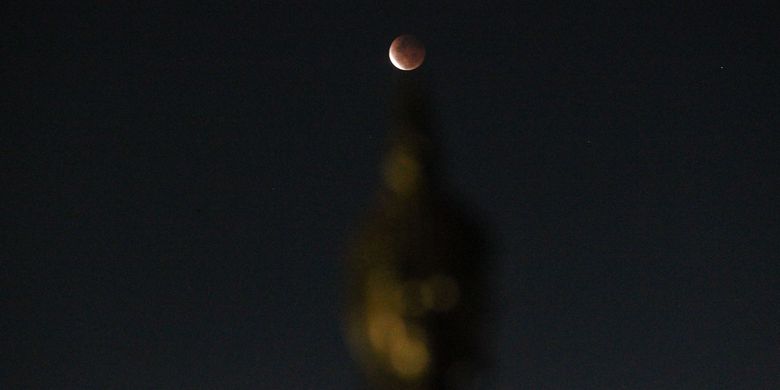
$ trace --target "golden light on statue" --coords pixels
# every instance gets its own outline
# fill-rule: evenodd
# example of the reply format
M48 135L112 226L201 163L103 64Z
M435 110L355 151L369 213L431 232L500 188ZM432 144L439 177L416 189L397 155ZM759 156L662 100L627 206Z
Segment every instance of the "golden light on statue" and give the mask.
M379 171L381 176L373 204L359 220L348 241L345 256L344 305L345 335L351 351L363 373L364 387L376 390L436 390L467 387L483 363L480 340L482 315L484 306L484 241L480 228L448 193L437 168L437 147L429 127L431 122L424 95L420 93L417 77L393 77L400 82L398 100L393 106L392 121ZM422 64L426 53L423 45L412 36L402 35L391 43L389 57L394 66L405 71L416 69Z

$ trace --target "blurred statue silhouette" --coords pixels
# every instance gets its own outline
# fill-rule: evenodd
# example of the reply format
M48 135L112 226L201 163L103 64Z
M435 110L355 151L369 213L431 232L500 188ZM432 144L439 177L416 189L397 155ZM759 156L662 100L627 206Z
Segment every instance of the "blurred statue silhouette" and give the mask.
M392 125L381 169L382 180L374 205L360 222L350 241L346 261L345 323L348 342L365 375L365 381L369 389L455 389L468 387L474 373L483 361L480 346L481 317L485 299L483 280L484 258L483 239L477 227L444 191L438 168L438 148L432 133L432 122L425 93L413 75L405 74L399 79L397 93L391 112Z

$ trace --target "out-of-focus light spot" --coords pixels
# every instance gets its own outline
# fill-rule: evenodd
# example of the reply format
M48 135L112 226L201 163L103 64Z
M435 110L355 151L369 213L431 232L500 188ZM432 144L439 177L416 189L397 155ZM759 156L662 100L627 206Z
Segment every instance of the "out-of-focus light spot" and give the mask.
M366 311L367 315L366 330L371 347L375 350L381 352L386 352L392 340L393 334L403 332L404 323L402 318L403 302L403 290L390 270L377 269L370 272L366 280Z
M437 311L446 311L451 309L456 306L460 299L460 291L459 286L456 280L450 276L441 274L437 274L425 281L421 286L420 290L421 302L427 309Z
M390 152L389 156L384 165L384 174L387 185L395 192L401 194L408 194L413 190L418 183L421 169L420 164L412 155L402 148L396 148Z
M427 371L430 361L430 354L426 343L415 332L403 326L399 331L392 334L392 342L390 345L390 362L392 367L400 377L408 379L415 379L420 377Z
M374 349L380 352L385 352L389 349L397 334L405 332L403 320L397 314L390 311L384 311L378 310L369 314L368 323L367 321L369 342Z
M386 311L400 311L403 307L403 291L402 287L395 279L390 272L375 271L370 273L367 279L366 284L367 303L369 311L379 310Z
M366 279L366 310L365 333L368 339L368 344L384 361L388 370L392 370L399 377L411 380L421 377L425 374L430 363L430 352L426 343L424 331L406 320L409 309L406 294L409 283L402 283L388 270L373 270Z

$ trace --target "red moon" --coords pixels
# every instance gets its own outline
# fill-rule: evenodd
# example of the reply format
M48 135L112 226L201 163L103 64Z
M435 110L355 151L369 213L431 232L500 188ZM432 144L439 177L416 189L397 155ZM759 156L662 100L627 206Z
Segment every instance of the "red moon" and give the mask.
M405 34L394 39L391 44L389 51L389 58L393 65L400 70L409 71L416 69L423 63L425 56L425 47L418 39L411 35Z

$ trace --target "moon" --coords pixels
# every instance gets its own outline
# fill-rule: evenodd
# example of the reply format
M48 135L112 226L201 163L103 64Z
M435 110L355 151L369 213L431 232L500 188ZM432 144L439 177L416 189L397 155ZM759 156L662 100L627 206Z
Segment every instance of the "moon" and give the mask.
M426 54L424 44L412 35L405 34L399 36L392 41L389 51L389 57L392 64L400 70L409 71L413 70L419 67L423 62Z

